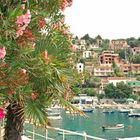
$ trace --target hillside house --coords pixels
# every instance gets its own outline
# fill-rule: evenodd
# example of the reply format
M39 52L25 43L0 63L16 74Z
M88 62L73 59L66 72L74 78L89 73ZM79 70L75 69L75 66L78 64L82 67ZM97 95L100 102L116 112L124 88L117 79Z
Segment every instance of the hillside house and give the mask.
M78 73L83 73L84 69L84 64L82 63L78 63L76 66Z
M110 41L110 45L109 45L111 50L116 50L128 48L128 46L127 41L123 39L118 39L120 40L112 40Z
M136 47L132 47L130 48L131 52L133 55L133 56L139 54L140 54L140 46Z
M119 57L119 54L114 54L114 51L103 51L101 55L99 57L99 63L102 64L107 64L112 65L114 63L118 65L120 64L121 60Z
M107 66L101 65L97 67L94 67L94 76L104 77L112 75L114 72L113 68L111 67L113 66Z
M133 89L134 94L140 95L140 81L128 81L127 84L131 86Z
M121 68L124 73L127 74L130 72L130 73L135 74L140 74L140 64L136 64L130 63L128 64L121 64Z

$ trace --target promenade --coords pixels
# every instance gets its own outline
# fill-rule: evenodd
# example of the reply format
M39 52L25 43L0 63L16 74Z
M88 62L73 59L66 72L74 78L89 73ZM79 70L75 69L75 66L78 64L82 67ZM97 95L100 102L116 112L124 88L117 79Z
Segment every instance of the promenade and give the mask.
M101 104L99 105L95 105L95 108L112 108L116 109L121 108L136 109L140 109L140 104Z

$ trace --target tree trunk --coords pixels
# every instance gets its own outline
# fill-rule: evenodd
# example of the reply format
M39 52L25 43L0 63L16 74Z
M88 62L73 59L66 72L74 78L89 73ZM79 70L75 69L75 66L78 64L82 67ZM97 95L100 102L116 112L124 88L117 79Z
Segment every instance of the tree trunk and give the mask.
M4 140L22 140L21 137L23 132L23 128L24 118L23 108L20 104L14 103L15 104L10 104L7 108L6 123L5 127L5 131Z

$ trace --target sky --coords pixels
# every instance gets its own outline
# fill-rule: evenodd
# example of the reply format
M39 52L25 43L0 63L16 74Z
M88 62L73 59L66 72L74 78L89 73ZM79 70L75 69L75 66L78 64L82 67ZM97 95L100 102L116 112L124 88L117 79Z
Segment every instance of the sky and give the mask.
M73 0L73 5L69 8L67 8L65 12L66 18L65 18L66 23L70 26L70 31L76 36L81 37L88 33L93 38L97 36L97 35L101 35L102 38L111 39L116 39L134 37L136 38L140 37L140 0Z

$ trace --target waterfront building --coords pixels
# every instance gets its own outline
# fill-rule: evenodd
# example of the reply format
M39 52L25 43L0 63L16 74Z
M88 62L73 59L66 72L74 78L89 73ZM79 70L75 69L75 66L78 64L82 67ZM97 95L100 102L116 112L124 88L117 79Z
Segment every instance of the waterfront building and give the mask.
M91 105L99 103L98 102L98 98L97 97L89 96L85 95L87 94L79 94L79 96L75 96L73 99L73 102L72 103L76 104L87 105Z
M128 81L127 84L133 88L134 95L135 94L140 95L140 81Z

